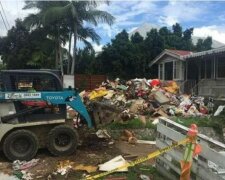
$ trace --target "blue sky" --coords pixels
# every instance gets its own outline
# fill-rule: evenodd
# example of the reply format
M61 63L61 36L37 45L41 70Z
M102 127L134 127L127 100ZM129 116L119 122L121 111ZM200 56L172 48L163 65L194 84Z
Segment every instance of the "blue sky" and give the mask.
M171 25L177 22L181 24L185 28L194 27L194 35L197 36L204 37L210 35L216 40L225 43L225 1L156 1L150 1L146 0L142 1L135 0L129 1L121 1L117 0L115 1L111 1L110 5L103 4L99 6L99 9L107 11L111 13L116 18L116 22L111 27L105 24L100 24L96 29L96 30L102 38L100 45L93 44L95 48L99 49L118 33L123 29L125 29L129 32L145 23L154 24L158 26L166 26L171 27ZM3 0L2 4L5 10L7 18L11 27L14 23L14 20L19 17L22 18L28 14L33 11L26 11L22 10L24 3L23 1L9 0ZM1 20L0 21L0 35L5 35L6 31Z

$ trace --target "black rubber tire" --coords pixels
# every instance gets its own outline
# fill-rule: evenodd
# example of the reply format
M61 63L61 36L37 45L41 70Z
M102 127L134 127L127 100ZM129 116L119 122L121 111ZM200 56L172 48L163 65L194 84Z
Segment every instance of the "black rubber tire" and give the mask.
M47 146L49 151L54 155L56 156L69 155L73 154L76 151L79 137L77 131L71 127L66 125L61 125L57 126L50 131L48 135L48 142Z
M8 159L12 161L17 160L31 160L36 154L38 150L39 146L38 140L35 134L28 130L20 129L21 130L16 130L9 134L5 139L3 145L3 151L5 155Z

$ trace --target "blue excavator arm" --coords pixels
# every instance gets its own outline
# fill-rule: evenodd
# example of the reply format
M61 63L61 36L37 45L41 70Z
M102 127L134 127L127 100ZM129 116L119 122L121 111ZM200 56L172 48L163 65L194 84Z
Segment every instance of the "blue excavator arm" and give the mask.
M51 104L53 105L57 105L64 104L68 105L73 109L79 113L86 121L88 125L88 127L93 127L93 124L88 112L79 95L76 91L72 90L65 90L63 91L53 91L46 92L48 91L42 92L1 92L0 95L0 99L3 100L41 100L46 101Z

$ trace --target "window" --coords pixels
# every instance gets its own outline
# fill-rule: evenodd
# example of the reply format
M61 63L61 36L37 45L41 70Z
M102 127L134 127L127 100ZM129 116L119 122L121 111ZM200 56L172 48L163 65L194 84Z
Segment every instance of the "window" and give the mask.
M201 60L201 79L204 79L205 77L205 60Z
M174 61L173 77L173 79L181 79L182 64L182 62L180 61Z
M202 59L201 62L201 79L210 79L212 78L213 70L212 72L213 68L213 60L211 59Z
M167 62L159 64L158 69L159 67L159 73L158 71L159 77L159 79L165 80L182 79L182 72L184 71L183 67L184 69L182 62L180 61L169 61L171 62Z
M159 64L159 79L163 80L163 64L161 64L163 63Z
M217 64L217 77L220 78L225 78L225 57L220 57L219 59L218 57Z
M166 80L173 80L173 62L166 62L164 66L164 73L165 71L164 78Z
M206 64L205 62L206 68L206 78L208 79L212 78L212 67L213 65L212 60L206 60Z
M31 75L27 76L23 75L11 75L10 78L11 78L12 86L12 90L21 91L56 91L57 89L57 85L55 81L54 77L53 77L49 75Z

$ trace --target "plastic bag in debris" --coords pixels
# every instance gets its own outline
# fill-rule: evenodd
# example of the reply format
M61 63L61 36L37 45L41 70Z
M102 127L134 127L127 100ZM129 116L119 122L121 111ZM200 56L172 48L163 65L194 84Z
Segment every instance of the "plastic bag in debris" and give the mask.
M224 110L225 106L219 106L215 113L214 112L214 116L216 116L220 115L220 113Z
M125 90L123 91L127 90L128 87L124 85L117 85L117 87L116 88L121 90Z
M100 128L96 133L97 137L102 138L111 138L111 137L108 133L106 129L101 130Z
M14 161L12 167L13 165L13 170L23 170L28 169L32 167L36 166L39 160L40 159L33 159L29 161L24 161L16 160Z
M88 95L90 100L92 100L96 98L102 97L108 94L108 91L104 88L99 88L94 90Z
M185 95L181 96L181 102L179 106L179 107L185 111L186 111L191 107L192 103L190 99L190 96L188 95Z

